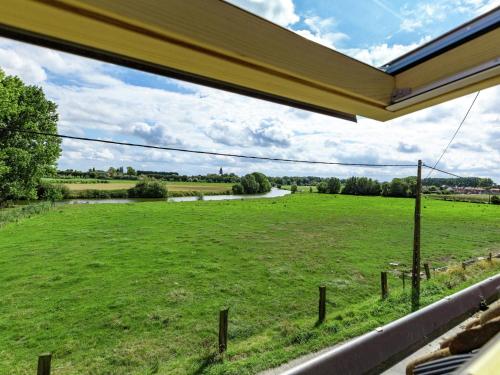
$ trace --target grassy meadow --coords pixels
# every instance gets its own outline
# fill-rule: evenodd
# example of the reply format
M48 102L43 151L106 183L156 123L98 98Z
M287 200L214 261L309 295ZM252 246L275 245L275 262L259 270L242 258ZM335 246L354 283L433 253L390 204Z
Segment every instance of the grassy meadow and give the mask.
M232 184L228 183L217 183L195 182L165 182L170 192L190 192L195 191L204 193L221 194L231 190ZM70 181L72 182L63 183L69 190L75 192L92 189L108 191L113 190L126 190L131 188L140 181L134 180L105 180L108 182L99 182L99 180L91 180L92 184L85 181L81 183ZM47 182L55 181L54 180L46 179ZM58 182L64 180L56 180Z
M434 194L425 195L429 198L448 201L455 201L475 203L489 203L490 197L486 194L452 194L446 195Z
M382 302L379 297L380 271L391 269L388 262L397 262L407 269L411 263L413 199L311 194L296 194L275 199L87 205L61 206L0 228L0 280L2 287L0 306L0 374L30 374L35 372L37 355L43 352L53 352L53 374L252 374L362 333L409 313L408 290L401 292L401 281L391 274L388 281L392 297ZM425 199L422 208L422 260L438 266L500 250L500 207ZM482 263L465 271L458 269L423 282L423 303L429 303L500 270L499 261ZM229 306L229 348L223 359L217 354L218 310ZM327 321L322 325L316 326L318 285L327 285Z
M317 192L317 187L315 186L308 186L304 185L306 186L297 186L297 192L304 193L304 192L307 193L311 192L311 188L312 188L312 192ZM282 185L281 188L285 190L291 190L291 185Z

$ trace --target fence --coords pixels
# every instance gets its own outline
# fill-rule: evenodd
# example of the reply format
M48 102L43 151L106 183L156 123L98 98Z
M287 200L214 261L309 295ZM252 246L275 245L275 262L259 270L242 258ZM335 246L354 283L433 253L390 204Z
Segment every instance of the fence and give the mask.
M226 352L228 345L229 309L225 308L219 311L219 325L218 346L219 352L222 356ZM327 290L326 286L319 286L318 315L317 325L322 324L326 319L326 304L327 300L326 295ZM38 364L37 375L51 375L51 366L52 356L49 352L38 356ZM461 263L463 269L473 264L484 260L491 261L495 258L500 258L500 253L494 254L490 252L487 256L474 258L466 260ZM381 291L381 299L385 299L389 297L389 287L387 275L388 271L382 271L380 279ZM391 273L396 276L401 278L403 283L403 289L405 289L406 279L406 274L411 274L411 270L392 270ZM426 277L427 280L431 279L431 269L428 263L424 263L424 272L420 272L420 278ZM450 268L450 266L432 268L432 272L443 272Z

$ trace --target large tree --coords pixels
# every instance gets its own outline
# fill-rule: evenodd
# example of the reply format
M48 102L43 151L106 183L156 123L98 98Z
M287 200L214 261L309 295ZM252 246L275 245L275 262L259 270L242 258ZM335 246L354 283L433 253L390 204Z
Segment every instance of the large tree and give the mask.
M56 104L46 99L41 87L25 85L18 77L5 75L0 69L0 202L11 199L36 199L36 187L42 177L55 171L56 164L61 152L61 140L55 137L22 133L14 130L32 131L57 134L57 125L58 117Z

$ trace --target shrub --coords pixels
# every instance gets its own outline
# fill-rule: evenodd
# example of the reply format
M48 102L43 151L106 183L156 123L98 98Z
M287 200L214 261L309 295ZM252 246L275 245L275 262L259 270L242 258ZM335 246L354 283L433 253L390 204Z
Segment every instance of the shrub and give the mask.
M382 187L382 196L401 197L410 197L415 195L416 183L412 180L409 181L404 179L395 178L389 183L384 183Z
M317 185L317 189L319 193L337 194L340 192L341 186L341 181L337 178L333 177L321 182Z
M244 194L244 189L242 184L240 183L236 183L238 184L234 184L232 187L233 194L239 195Z
M330 194L338 194L340 191L341 187L341 183L339 179L334 177L333 178L329 178L326 183L327 185L327 192Z
M500 196L494 195L491 198L491 204L498 205L500 205Z
M243 188L245 194L255 194L259 192L259 185L255 178L256 177L252 174L248 174L241 178L241 184Z
M298 188L296 184L292 184L294 185L291 185L291 193L293 194L297 192L298 190Z
M67 199L70 195L70 190L66 186L57 184L51 184L43 182L37 186L37 196L39 200L56 201Z
M381 187L378 181L374 180L364 177L351 177L346 180L344 187L341 194L360 195L380 195Z
M71 192L69 198L74 199L111 199L126 198L129 196L127 190L122 189L110 190L105 190L90 189L86 190L76 191Z
M254 177L259 186L258 192L261 193L265 193L271 191L271 187L272 187L267 177L267 176L262 173L258 172L253 172L252 174Z
M166 186L162 183L157 181L150 181L146 180L137 184L132 188L128 190L128 196L134 198L166 198L168 195L168 190Z
M326 182L325 181L321 181L317 186L318 193L327 193L328 191L328 186Z
M270 191L272 186L267 177L263 174L258 172L253 172L255 173L248 174L241 178L241 185L243 188L243 193L248 194L265 193Z

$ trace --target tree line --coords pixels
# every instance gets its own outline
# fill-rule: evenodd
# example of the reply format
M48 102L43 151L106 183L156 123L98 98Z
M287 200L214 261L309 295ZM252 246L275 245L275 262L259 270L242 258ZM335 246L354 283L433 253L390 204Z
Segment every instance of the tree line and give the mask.
M422 185L427 186L439 186L462 187L492 187L495 185L493 180L491 178L469 177L462 177L458 178L424 178L422 181Z
M62 170L58 170L56 176L59 178L84 178L105 180L114 179L119 179L136 180L144 178L154 179L172 182L197 182L220 183L240 183L243 178L233 173L222 173L222 167L219 174L211 173L204 175L182 175L177 172L168 171L164 172L160 171L136 170L132 167L111 167L106 170L97 170L93 167L87 171L81 171L72 169ZM426 178L422 180L422 186L430 186L439 187L443 186L450 187L492 187L496 185L491 178L471 177L464 177L462 178ZM322 183L328 183L330 178L326 177L310 176L289 176L277 177L267 176L268 179L272 186L289 186L293 185L302 186L318 186ZM348 180L352 178L340 179L342 185L349 185L349 189L353 182ZM363 189L370 184L364 180L355 185L364 186L360 189ZM410 176L401 179L403 184L415 178ZM399 185L398 181L395 182L391 181L387 184ZM376 190L376 184L371 188ZM398 190L395 185L392 190ZM384 182L380 182L381 188ZM352 191L356 194L356 188Z
M130 166L125 167L111 167L106 170L100 170L92 168L87 171L82 171L71 169L57 171L56 177L61 179L68 178L74 178L108 180L114 179L123 180L137 180L146 178L172 182L196 182L219 183L235 183L240 182L240 177L233 173L226 174L222 173L217 174L213 173L205 175L182 175L177 172L164 172L158 171L136 170Z
M333 177L331 178L327 178L316 185L318 193L331 194L339 194L373 196L378 196L378 195L394 197L413 197L416 193L416 177L396 178L389 182L385 182L381 183L373 179L365 177L351 177L344 180Z

